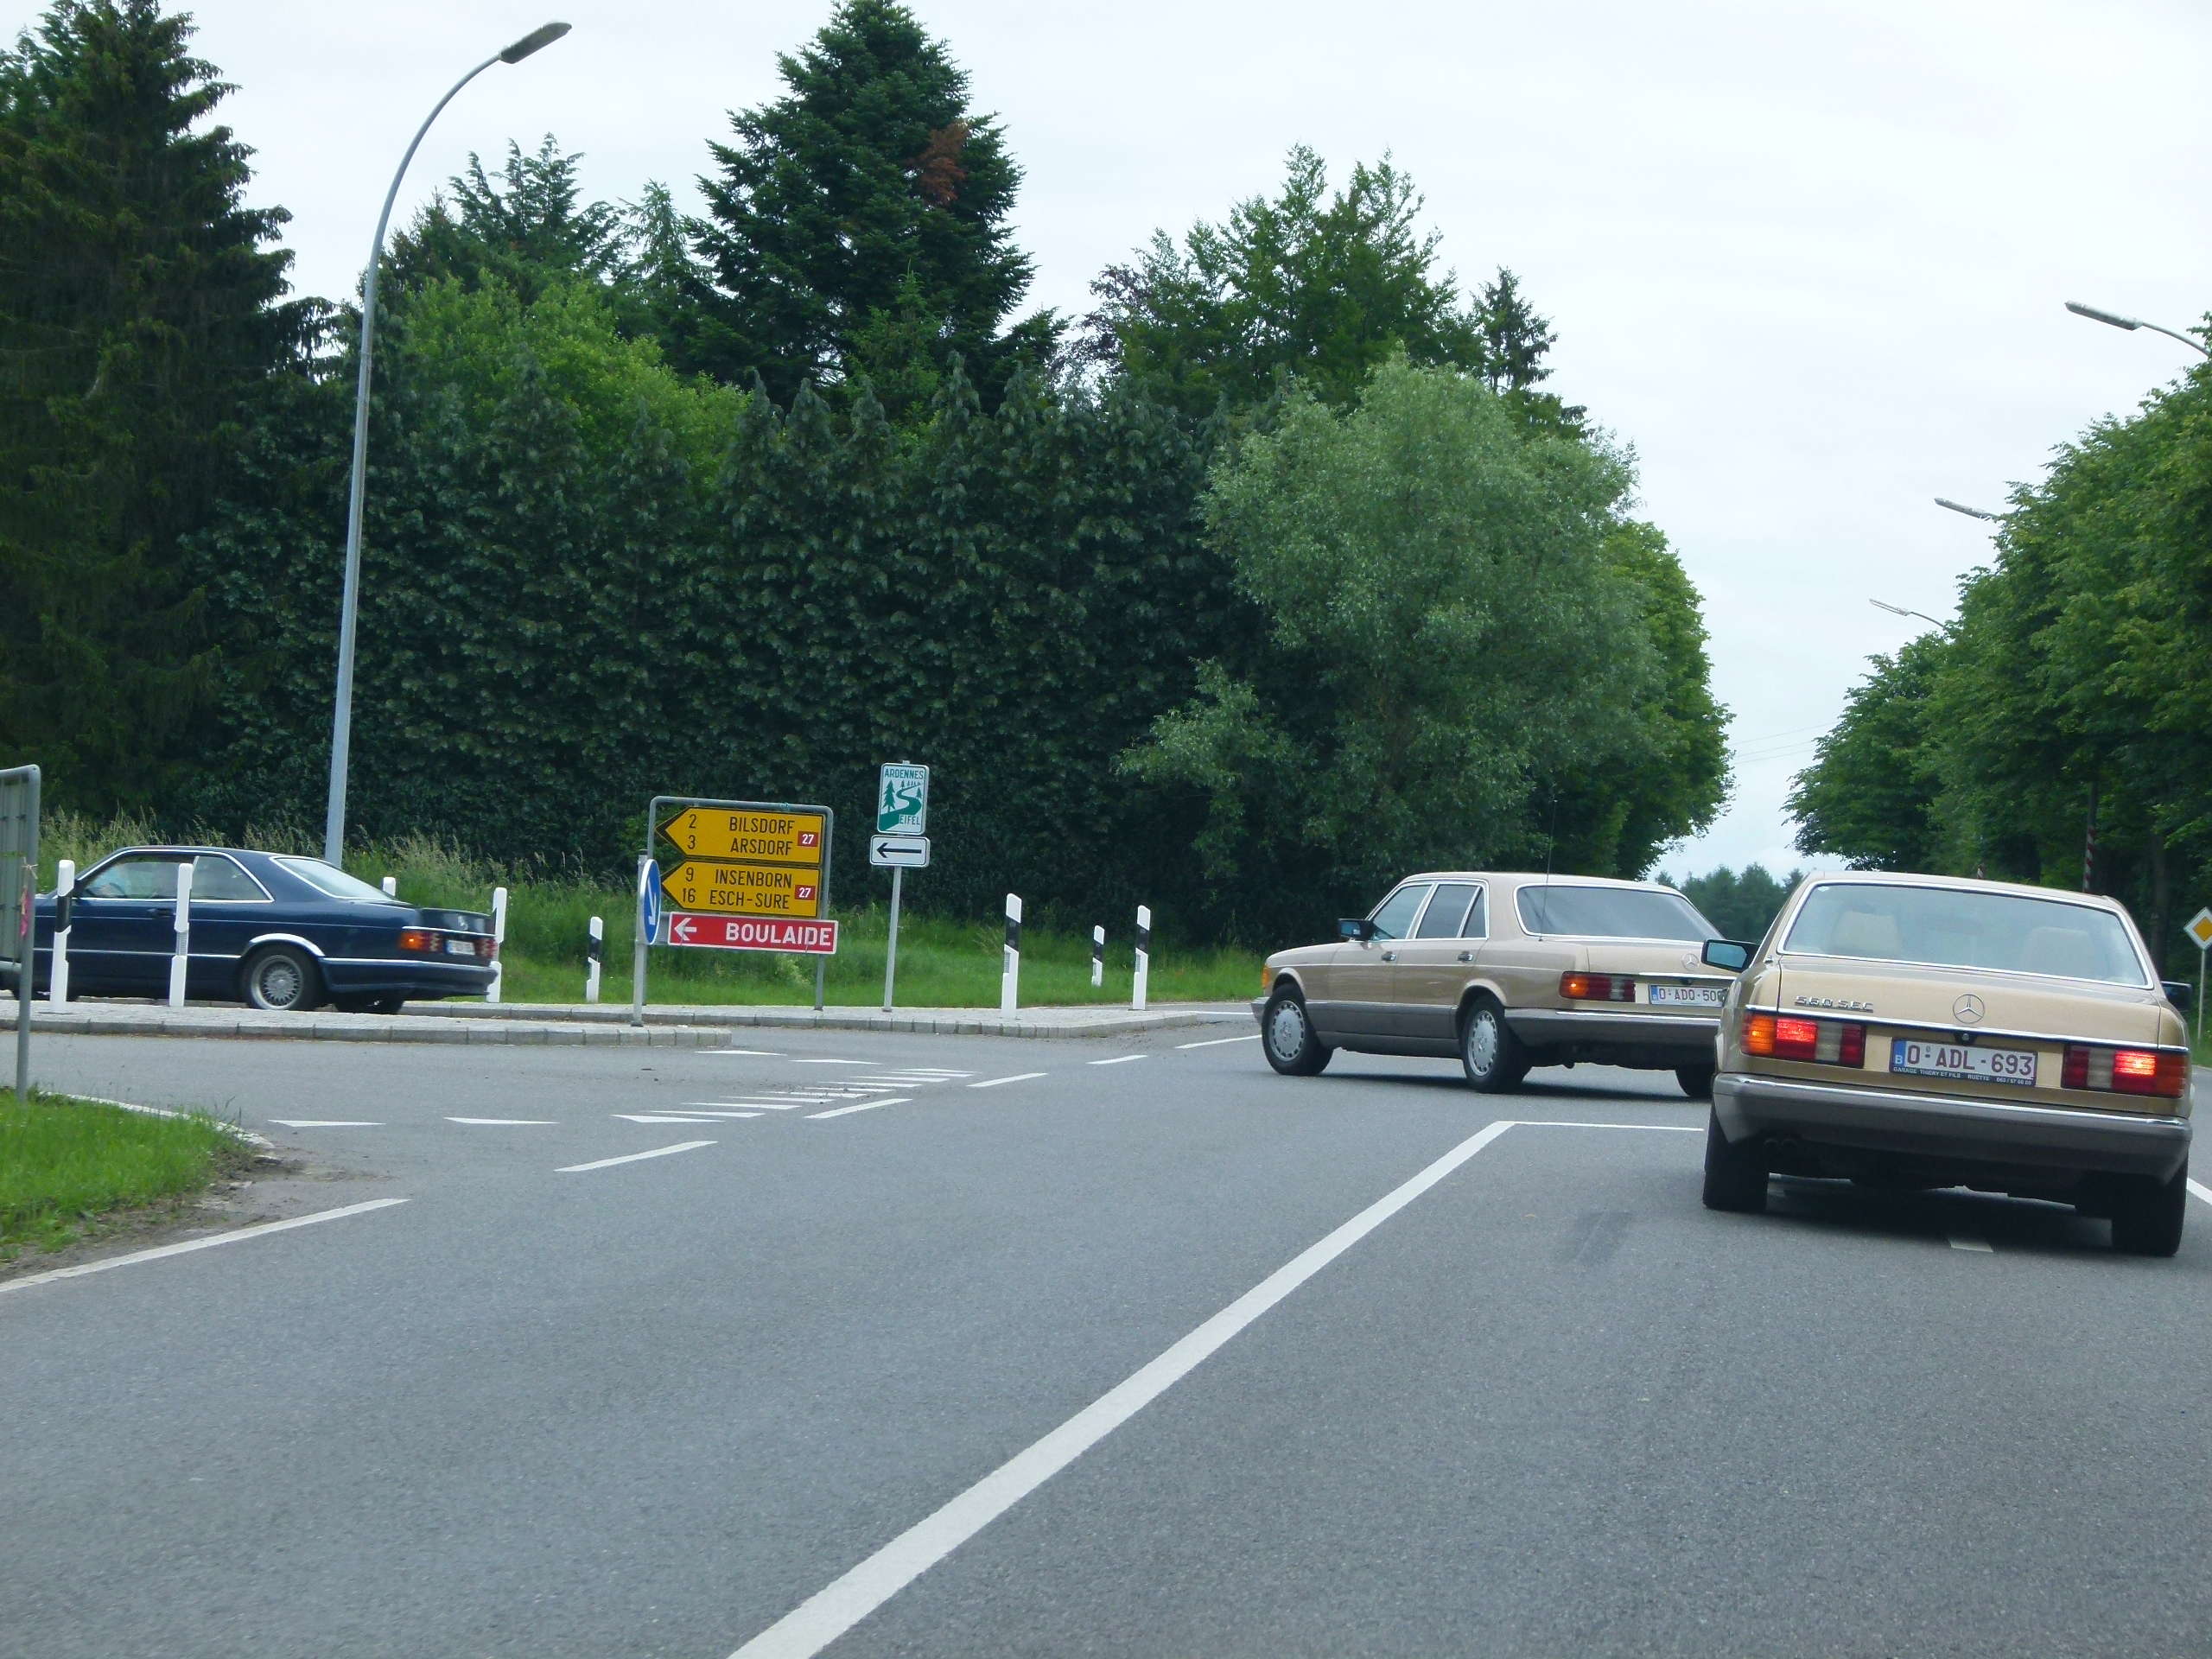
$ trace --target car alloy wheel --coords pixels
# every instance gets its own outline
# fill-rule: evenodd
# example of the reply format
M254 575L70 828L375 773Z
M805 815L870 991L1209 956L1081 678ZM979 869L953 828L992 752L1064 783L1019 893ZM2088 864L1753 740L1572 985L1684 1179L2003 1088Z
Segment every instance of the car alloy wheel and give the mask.
M245 976L246 1001L257 1008L275 1012L302 1011L315 1005L316 981L315 966L297 950L279 945L259 953L249 963Z
M1312 1076L1324 1069L1333 1052L1315 1036L1306 1008L1294 991L1277 991L1262 1011L1262 1031L1264 1053L1272 1068L1285 1075Z
M1461 1028L1461 1058L1467 1081L1474 1089L1484 1092L1503 1092L1517 1088L1529 1068L1525 1050L1504 1020L1503 1009L1493 1001L1484 998L1475 1002L1465 1014Z

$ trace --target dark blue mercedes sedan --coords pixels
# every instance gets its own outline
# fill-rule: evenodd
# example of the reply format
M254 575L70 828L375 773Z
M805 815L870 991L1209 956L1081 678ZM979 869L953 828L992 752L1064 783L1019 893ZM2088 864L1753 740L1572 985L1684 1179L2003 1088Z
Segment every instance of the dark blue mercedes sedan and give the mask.
M191 864L186 995L198 1000L239 1001L271 1011L308 1010L329 1003L347 1012L394 1013L407 1001L482 995L494 980L496 950L491 918L480 912L411 907L319 859L213 847L154 847L124 849L81 874L64 912L67 995L160 996L167 993L175 938L179 866ZM34 994L49 993L58 901L48 893L36 899Z

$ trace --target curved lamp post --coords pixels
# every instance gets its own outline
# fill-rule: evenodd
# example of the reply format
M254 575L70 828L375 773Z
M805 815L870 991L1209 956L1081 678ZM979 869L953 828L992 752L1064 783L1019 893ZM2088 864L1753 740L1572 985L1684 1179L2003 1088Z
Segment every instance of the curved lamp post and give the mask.
M1986 521L2002 523L2007 519L2008 515L1986 511L1967 505L1945 498L1933 498L1936 505L1956 512Z
M378 223L364 287L331 761L324 849L324 860L334 865L341 861L345 830L367 433L378 278L383 244L397 193L419 143L442 110L476 76L496 63L517 63L569 33L570 24L548 22L467 72L435 105L407 147L391 181Z
M1911 617L1924 620L1948 633L1951 632L1953 625L1914 610L1898 607L1878 599L1869 597L1869 602L1875 607L1902 617Z
M2128 331L2147 328L2180 341L2203 355L2212 358L2212 349L2190 334L2139 319L2131 318L2072 301L2064 302L2067 309L2074 314Z

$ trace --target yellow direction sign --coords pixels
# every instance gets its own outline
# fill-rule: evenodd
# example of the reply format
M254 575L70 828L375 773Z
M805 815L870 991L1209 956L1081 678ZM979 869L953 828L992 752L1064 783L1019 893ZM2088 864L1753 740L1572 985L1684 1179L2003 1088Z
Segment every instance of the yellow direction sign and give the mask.
M821 883L817 869L718 860L686 860L664 873L661 885L671 909L690 913L817 918L820 912Z
M680 811L658 826L659 833L682 851L705 859L747 861L820 868L824 859L825 824L824 815L755 810L694 807Z
M2212 949L2212 906L2200 910L2185 925L2185 931L2202 950Z

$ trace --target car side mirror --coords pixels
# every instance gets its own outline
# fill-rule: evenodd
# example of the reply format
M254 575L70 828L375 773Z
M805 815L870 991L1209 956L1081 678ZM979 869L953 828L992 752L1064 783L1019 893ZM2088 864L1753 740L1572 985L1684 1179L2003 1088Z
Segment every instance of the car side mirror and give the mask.
M2190 1013L2194 988L2190 982L2161 981L2161 987L2168 1001L2177 1009L2185 1014Z
M1751 944L1726 939L1708 939L1701 946L1700 959L1705 964L1739 974L1748 967L1754 948Z
M1375 936L1374 923L1370 918L1341 918L1338 925L1338 936L1342 940L1363 943L1371 942Z

